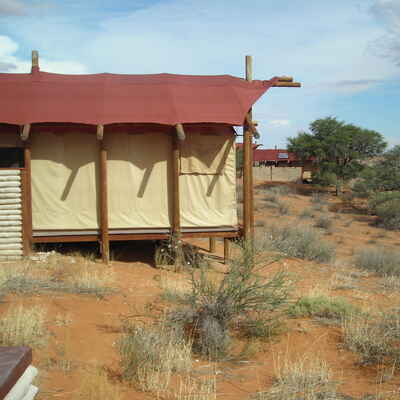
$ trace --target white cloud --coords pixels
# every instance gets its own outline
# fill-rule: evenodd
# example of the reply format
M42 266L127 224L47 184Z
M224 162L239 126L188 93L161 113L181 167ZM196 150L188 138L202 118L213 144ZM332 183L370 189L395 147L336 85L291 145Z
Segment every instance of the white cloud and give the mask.
M25 15L27 6L25 4L18 0L0 0L0 16L4 15L5 16L16 16Z
M0 36L0 72L19 73L25 73L30 72L31 66L31 62L18 58L15 54L18 49L18 44L7 36ZM80 74L88 72L86 68L83 64L74 61L64 60L49 60L48 58L40 59L40 66L42 70L49 72L72 74Z
M287 126L290 125L290 121L288 120L283 119L279 119L277 120L272 120L268 121L269 124L274 126L277 127Z
M371 8L371 13L382 26L386 32L376 40L371 43L371 47L375 52L377 54L392 61L398 67L400 67L400 2L397 0L376 0L374 4Z

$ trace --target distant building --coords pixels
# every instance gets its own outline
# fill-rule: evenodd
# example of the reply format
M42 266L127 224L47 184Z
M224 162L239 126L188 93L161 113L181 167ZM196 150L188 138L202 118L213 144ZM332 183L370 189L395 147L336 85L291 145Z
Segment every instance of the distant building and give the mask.
M285 149L259 149L257 148L254 150L253 161L254 170L256 179L271 181L288 181L295 182L300 181L304 182L311 180L311 173L314 167L313 157L305 161L298 158L295 153L289 152ZM265 169L261 167L270 167Z

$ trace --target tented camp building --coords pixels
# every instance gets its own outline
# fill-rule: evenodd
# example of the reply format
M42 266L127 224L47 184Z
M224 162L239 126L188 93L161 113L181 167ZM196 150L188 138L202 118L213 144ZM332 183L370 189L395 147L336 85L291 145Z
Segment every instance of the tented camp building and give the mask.
M260 81L228 76L194 76L165 74L149 75L117 75L113 74L63 75L43 72L39 69L37 52L33 52L31 74L0 73L0 259L16 258L29 253L32 243L98 241L105 261L109 258L109 242L115 240L147 240L164 239L174 235L180 238L193 237L222 237L227 239L240 236L241 232L236 212L235 127L245 125L244 136L250 150L253 128L249 112L254 102L272 86L296 86L289 77ZM250 163L244 178L245 202L244 231L251 235L251 152L245 148L245 159Z

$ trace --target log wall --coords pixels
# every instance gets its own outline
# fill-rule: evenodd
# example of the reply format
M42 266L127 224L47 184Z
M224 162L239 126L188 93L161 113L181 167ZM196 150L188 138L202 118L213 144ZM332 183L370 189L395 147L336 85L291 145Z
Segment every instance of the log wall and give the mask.
M11 170L0 170L0 261L15 260L20 259L23 255L22 232L22 212L21 189L21 170Z

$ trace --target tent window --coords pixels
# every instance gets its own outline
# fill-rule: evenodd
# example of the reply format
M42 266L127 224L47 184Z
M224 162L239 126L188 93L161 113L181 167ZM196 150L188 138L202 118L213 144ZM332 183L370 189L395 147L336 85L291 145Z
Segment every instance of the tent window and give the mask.
M1 148L0 146L0 168L23 168L24 166L24 153L22 148L12 147L14 148Z

